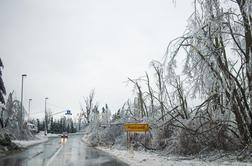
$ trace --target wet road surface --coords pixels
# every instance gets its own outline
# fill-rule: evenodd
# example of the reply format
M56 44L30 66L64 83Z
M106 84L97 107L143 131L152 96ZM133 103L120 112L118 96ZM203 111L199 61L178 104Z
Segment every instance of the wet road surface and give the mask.
M103 152L90 147L86 146L81 140L82 135L70 135L68 139L54 138L49 139L49 141L32 147L22 152L0 159L0 166L50 166L48 165L55 166L126 166L128 165L114 158Z

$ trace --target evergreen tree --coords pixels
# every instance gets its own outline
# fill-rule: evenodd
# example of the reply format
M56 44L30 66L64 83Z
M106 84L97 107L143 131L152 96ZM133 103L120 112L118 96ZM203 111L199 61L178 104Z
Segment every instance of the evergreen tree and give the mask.
M6 91L2 78L2 72L1 68L3 68L4 67L2 62L0 57L0 103L1 103L5 104L4 95L6 95Z
M61 133L62 131L61 121L59 120L57 121L57 125L56 129L57 133Z
M63 117L63 124L62 128L63 126L63 131L66 131L66 119L67 118Z
M70 127L68 123L67 128L67 132L70 133Z
M36 119L37 123L37 127L39 133L40 131L40 123L39 119Z
M41 126L41 130L44 131L45 127L45 123L44 119Z
M121 118L120 115L121 110L119 109L114 115L113 113L112 120L113 122Z
M53 133L54 133L54 126L53 117L51 117L50 120L50 132Z
M71 121L71 133L75 133L76 132L76 128L74 128L73 121Z

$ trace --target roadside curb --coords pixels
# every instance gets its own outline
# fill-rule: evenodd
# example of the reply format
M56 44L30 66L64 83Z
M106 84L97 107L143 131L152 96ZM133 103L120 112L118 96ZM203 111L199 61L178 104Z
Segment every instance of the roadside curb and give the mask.
M136 165L132 165L132 163L130 163L126 160L125 159L120 157L120 158L114 154L108 152L102 149L102 148L106 148L108 147L100 146L96 146L98 147L93 147L97 150L102 151L102 152L107 154L113 158L126 164L130 166L138 166ZM109 147L108 149L110 149Z

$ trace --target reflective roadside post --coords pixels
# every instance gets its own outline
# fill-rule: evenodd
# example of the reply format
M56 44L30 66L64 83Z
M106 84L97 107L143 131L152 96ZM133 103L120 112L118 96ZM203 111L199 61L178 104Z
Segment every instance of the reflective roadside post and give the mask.
M22 74L22 78L21 87L21 120L20 129L22 129L23 125L23 86L24 78L28 75L26 74Z
M46 97L45 100L45 121L44 125L45 123L44 128L45 132L44 130L45 137L47 134L47 110L46 106L48 97Z

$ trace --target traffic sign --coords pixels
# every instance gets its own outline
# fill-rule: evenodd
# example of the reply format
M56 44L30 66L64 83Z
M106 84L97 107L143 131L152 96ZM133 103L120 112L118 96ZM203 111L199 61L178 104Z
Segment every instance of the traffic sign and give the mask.
M64 114L67 115L72 115L71 110L66 110L68 111Z
M127 132L127 148L129 148L129 144L133 143L132 142L132 139L135 138L131 136L130 133L130 132L144 132L145 136L145 151L146 149L146 132L149 131L150 127L149 129L149 124L124 124L125 131ZM133 133L135 134L137 133Z
M127 132L145 132L149 131L149 124L124 124L124 127Z

